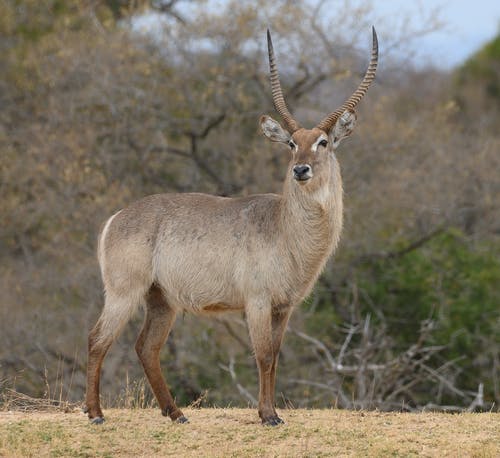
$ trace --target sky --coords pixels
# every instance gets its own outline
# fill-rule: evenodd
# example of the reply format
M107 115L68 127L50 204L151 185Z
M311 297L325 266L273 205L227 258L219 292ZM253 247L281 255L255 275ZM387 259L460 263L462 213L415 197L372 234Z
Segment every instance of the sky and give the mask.
M401 22L401 18L406 17L411 18L411 27L419 29L426 26L426 22L431 12L438 10L438 18L443 24L438 31L418 37L410 43L406 43L398 50L390 51L395 53L418 49L418 53L411 53L411 58L416 65L425 65L430 63L440 68L450 69L460 64L487 42L496 36L500 29L500 0L326 0L321 10L321 14L335 14L335 9L343 5L354 6L368 3L372 6L373 18L369 17L376 27L379 37L382 53L384 50L382 44L384 33L387 37L394 36L392 27ZM150 30L155 17L147 15L136 21L136 26L140 28L146 25ZM181 11L189 17L190 8L196 8L196 3L186 3ZM208 0L209 7L217 8L219 4L224 4L227 0ZM318 0L301 0L315 5ZM240 0L250 2L253 0Z
M429 61L438 67L450 68L462 62L488 41L495 37L500 29L500 0L371 0L376 15L381 17L414 12L416 21L427 12L439 7L439 17L445 24L442 30L428 35L418 39L418 44L422 49L419 58L422 62ZM418 13L419 8L423 11L423 15Z

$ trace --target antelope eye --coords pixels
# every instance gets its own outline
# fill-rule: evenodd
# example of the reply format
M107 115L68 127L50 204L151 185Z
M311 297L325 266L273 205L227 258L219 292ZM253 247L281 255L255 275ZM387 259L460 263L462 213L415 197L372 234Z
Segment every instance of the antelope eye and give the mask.
M294 149L296 145L295 144L293 141L289 141L288 144L291 149Z
M325 147L326 147L328 142L326 142L328 141L324 139L320 141L319 144L320 146Z

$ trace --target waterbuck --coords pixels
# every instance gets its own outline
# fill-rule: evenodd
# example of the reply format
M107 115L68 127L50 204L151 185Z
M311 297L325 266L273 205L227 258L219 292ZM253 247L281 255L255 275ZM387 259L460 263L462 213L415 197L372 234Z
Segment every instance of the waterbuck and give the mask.
M282 93L269 30L267 35L272 94L275 108L283 119L284 127L269 116L261 116L260 125L264 135L272 141L287 144L291 153L282 194L266 194L229 198L196 193L151 195L112 215L104 225L98 241L98 257L105 290L105 303L101 316L89 335L86 410L92 423L102 423L104 419L99 400L100 371L106 352L139 306L145 304L145 321L135 347L163 415L181 424L187 421L171 395L161 371L159 354L178 312L215 313L242 310L245 314L258 368L260 385L258 412L263 425L277 425L283 422L275 410L274 397L277 362L284 333L292 309L308 295L339 240L343 216L343 193L340 171L335 152L341 141L352 133L356 119L355 108L374 79L378 58L377 36L374 29L370 64L360 85L346 102L311 129L302 128L289 112Z

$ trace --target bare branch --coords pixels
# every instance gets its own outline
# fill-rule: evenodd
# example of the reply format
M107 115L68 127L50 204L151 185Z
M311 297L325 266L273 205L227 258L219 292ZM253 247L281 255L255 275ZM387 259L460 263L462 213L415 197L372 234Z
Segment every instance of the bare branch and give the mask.
M219 367L229 373L232 379L241 395L249 401L253 406L257 406L257 401L255 397L245 388L238 382L237 376L234 369L234 365L235 361L233 356L231 356L229 362L227 366L219 363Z
M352 338L352 337L357 330L359 328L356 326L350 326L349 331L343 343L339 353L338 360L338 367L343 367L342 362L343 359L346 351Z
M443 225L416 240L412 242L405 247L399 250L394 251L390 251L384 252L384 251L365 254L355 258L351 265L355 266L367 262L371 262L378 259L393 259L401 257L421 247L445 231L446 227L447 226Z
M160 13L170 16L176 20L182 25L186 25L187 23L186 19L179 12L174 9L176 5L180 1L188 1L186 0L168 0L164 1L160 0L152 1L152 9Z
M232 337L246 350L250 353L252 352L252 349L250 345L235 331L227 320L221 320L221 321L223 325L231 336Z
M325 356L330 366L334 371L338 371L339 367L333 356L324 343L319 340L300 331L292 330L294 329L288 329L292 332L303 339L309 342L314 344L314 346L320 350Z

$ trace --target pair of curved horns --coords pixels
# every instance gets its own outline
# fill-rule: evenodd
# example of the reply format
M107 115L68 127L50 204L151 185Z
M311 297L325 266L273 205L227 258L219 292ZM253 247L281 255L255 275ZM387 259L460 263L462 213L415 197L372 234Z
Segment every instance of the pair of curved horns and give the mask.
M378 41L376 32L374 27L372 27L372 50L370 63L362 81L354 93L336 110L323 119L316 127L323 130L328 133L332 128L340 116L347 110L353 110L357 105L366 93L375 76L378 60ZM268 29L267 34L270 71L271 89L275 108L282 117L288 131L291 134L301 128L300 124L293 118L288 109L284 99L277 70L271 36Z

